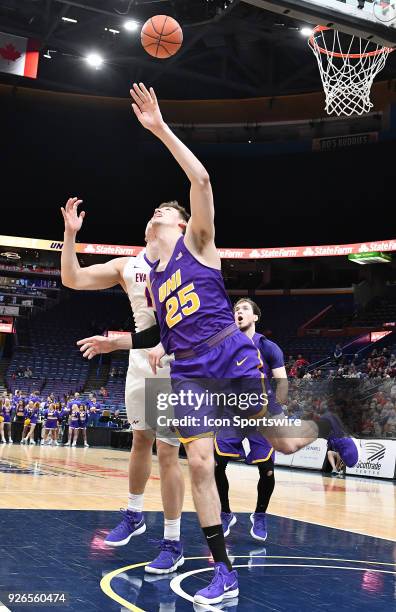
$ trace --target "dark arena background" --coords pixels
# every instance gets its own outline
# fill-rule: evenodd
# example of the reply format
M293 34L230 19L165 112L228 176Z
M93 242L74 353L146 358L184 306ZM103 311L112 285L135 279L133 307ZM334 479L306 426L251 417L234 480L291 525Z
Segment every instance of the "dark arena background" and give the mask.
M0 307L0 612L51 608L79 612L103 611L170 612L225 610L232 612L392 611L396 609L396 259L394 187L396 142L396 11L392 3L370 0L125 0L1 0L0 5L0 131L1 137ZM344 413L364 454L355 467L331 466L327 441L322 437L290 456L275 451L275 488L266 513L268 538L252 537L258 478L256 466L232 459L227 469L230 502L238 520L226 540L228 554L239 574L239 597L208 605L193 603L194 593L211 582L213 562L195 513L185 449L181 444L179 458L186 485L181 527L185 564L169 574L148 573L144 567L156 557L163 528L160 468L155 446L143 503L147 530L124 546L110 547L103 542L128 504L128 462L134 433L124 405L129 352L121 349L85 360L75 342L94 335L125 339L135 329L130 302L120 284L101 290L76 290L62 285L60 268L65 226L60 210L70 196L81 197L86 215L77 236L76 253L81 268L142 253L146 225L159 203L175 200L189 209L190 182L164 145L140 125L131 109L130 88L141 81L155 89L165 122L207 168L214 193L216 237L226 289L232 303L244 297L256 301L262 313L256 329L282 348L290 388L283 409L289 419L316 419L333 405L329 388L345 389ZM391 52L371 87L369 112L329 114L318 64L308 44L318 23L340 32L342 42L352 37ZM157 14L176 18L183 31L183 46L165 61L146 54L139 36L144 23ZM89 408L86 439L69 446L70 421L63 411L73 400ZM52 438L46 427L47 411L52 402L59 406L59 421ZM37 404L37 424L27 441L29 400Z

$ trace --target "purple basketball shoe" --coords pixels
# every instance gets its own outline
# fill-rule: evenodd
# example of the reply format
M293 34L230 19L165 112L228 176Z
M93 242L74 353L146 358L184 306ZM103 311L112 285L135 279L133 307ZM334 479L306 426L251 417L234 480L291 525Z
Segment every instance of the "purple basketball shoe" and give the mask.
M129 510L125 510L121 509L121 513L123 517L122 521L108 534L104 541L105 545L115 547L127 545L132 537L142 534L146 531L146 526L143 514L139 512L133 512Z
M198 591L194 597L194 603L201 604L215 604L220 603L225 599L231 599L237 597L239 593L238 582L238 576L236 570L228 570L227 566L222 562L217 562L214 567L214 576L210 584L205 588Z
M145 571L154 574L166 574L174 572L179 567L184 564L183 549L182 542L173 540L163 539L159 541L160 553L152 562L145 566Z
M230 532L230 528L236 524L237 520L236 516L232 512L228 513L225 512L221 512L221 518L224 535L224 538L228 536Z

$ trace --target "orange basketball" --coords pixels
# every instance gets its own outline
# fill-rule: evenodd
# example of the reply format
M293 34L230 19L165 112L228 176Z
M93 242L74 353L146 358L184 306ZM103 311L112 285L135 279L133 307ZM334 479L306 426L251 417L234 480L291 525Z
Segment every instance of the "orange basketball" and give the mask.
M165 59L171 57L180 49L183 39L183 32L178 22L170 16L162 15L156 15L147 20L141 31L141 39L142 45L146 52L152 56L161 59Z

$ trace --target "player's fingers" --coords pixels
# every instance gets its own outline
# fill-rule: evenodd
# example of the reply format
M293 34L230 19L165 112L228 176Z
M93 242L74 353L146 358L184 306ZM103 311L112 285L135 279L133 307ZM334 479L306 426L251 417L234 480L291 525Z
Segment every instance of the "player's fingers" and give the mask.
M84 352L92 346L92 344L91 343L87 343L80 347L80 352Z
M152 100L156 103L158 103L158 102L155 91L152 86L151 88L150 86L150 92Z
M64 219L66 219L66 215L65 210L62 206L61 209L60 207L61 213Z
M131 104L135 104L140 110L140 108L143 104L142 100L139 98L133 90L131 90L131 97L132 97L134 102Z
M131 90L131 94L135 102L137 103L139 107L144 103L144 99L143 98L140 94L140 90L137 84L135 82L133 85L133 89Z
M142 87L142 83L138 84L135 83L134 86L135 91L136 91L139 96L143 101L144 102L148 102L149 100L146 95Z
M139 118L141 115L142 114L137 104L132 103L132 108L136 116Z
M150 92L149 92L144 84L145 83L140 82L139 84L141 92L143 92L144 95L146 99L146 101L152 102L154 100L152 100Z
M86 214L85 211L81 211L79 216L81 219L85 219L84 218Z
M155 358L156 357L150 354L149 356L149 360L150 366L152 370L153 373L156 374Z

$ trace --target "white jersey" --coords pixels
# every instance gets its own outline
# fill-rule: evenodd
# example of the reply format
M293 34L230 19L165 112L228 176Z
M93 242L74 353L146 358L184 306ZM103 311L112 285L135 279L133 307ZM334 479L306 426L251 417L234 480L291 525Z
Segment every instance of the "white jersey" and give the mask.
M145 258L145 249L135 257L130 257L124 266L122 275L130 302L132 310L135 326L135 331L138 332L152 327L156 323L154 311L152 306L151 297L147 288L146 282L151 270L150 266Z

